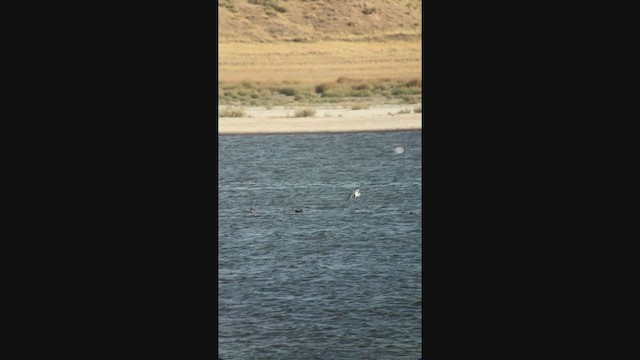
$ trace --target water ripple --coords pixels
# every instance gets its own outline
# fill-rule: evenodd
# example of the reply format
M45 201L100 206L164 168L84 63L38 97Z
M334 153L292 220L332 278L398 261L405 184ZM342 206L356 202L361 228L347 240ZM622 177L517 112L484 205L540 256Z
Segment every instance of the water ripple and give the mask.
M416 131L387 133L220 137L219 155L218 280L219 355L226 360L267 358L272 359L418 359L421 355L422 285L421 246L422 224L421 137ZM348 192L359 186L364 195L357 201L346 201ZM392 151L397 146L405 147L405 152L399 155ZM294 213L294 208L304 208L304 213Z

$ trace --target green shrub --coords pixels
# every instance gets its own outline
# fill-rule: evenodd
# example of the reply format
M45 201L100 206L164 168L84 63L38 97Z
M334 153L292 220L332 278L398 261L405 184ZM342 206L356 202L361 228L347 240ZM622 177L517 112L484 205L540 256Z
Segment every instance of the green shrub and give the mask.
M410 88L404 87L395 87L391 92L392 95L411 95L420 94L422 93L421 88L409 87Z
M373 86L373 90L376 91L383 91L387 89L387 87L386 85L382 83L378 83Z
M248 81L243 81L241 84L244 88L248 89L252 89L256 87L255 86L252 82Z
M323 94L329 90L334 89L338 86L337 85L336 83L326 82L328 83L323 83L316 86L315 88L315 92L318 94Z
M349 97L351 92L351 91L348 90L343 88L333 88L335 89L326 90L322 93L322 97L331 98Z
M280 94L282 94L288 96L294 96L298 94L298 93L297 89L289 87L285 87L287 88L280 88L275 90Z
M223 110L219 113L219 117L241 117L245 116L245 113L243 109L237 108L236 109L232 108L228 108Z
M405 83L404 84L405 87L420 87L421 89L422 83L421 79L413 79L415 80L411 80Z
M367 90L357 90L350 92L350 94L349 95L353 97L366 97L371 96L371 92Z
M357 84L352 86L352 89L357 90L368 90L370 88L368 84Z
M297 117L311 117L315 116L316 110L312 108L304 108L302 109L296 110L294 114L296 118Z
M416 96L403 96L401 97L404 103L411 104L415 104L420 102L420 97Z

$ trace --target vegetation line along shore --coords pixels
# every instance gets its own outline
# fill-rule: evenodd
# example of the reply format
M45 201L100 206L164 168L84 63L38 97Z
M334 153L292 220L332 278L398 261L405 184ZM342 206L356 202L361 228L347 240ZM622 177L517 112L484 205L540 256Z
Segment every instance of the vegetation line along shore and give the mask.
M218 83L218 105L239 106L278 106L296 104L318 104L355 102L354 109L366 108L370 102L380 103L405 104L417 104L422 102L422 83L421 79L403 80L389 78L372 80L340 78L335 81L312 85L293 81L271 82L259 82L245 81L238 83L222 82Z

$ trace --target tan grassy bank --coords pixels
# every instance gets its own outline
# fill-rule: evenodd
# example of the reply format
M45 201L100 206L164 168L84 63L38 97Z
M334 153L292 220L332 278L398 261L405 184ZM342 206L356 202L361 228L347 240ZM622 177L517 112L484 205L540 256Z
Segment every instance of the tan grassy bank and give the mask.
M367 42L325 41L310 43L219 43L219 57L218 61L219 81L224 82L257 81L280 81L287 80L305 83L318 83L335 80L340 77L367 79L392 78L403 79L421 78L421 40L405 41Z

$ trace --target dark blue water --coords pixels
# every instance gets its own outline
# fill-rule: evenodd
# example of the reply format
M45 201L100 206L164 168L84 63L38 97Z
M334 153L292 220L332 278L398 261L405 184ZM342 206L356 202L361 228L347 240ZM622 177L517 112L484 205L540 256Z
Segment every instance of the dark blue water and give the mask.
M421 132L406 132L241 136L219 136L219 201L218 290L219 356L226 360L259 359L418 359L421 355L422 283L421 279L422 189L422 161ZM350 192L359 187L363 195L357 200L346 200ZM400 154L393 151L398 146L406 150ZM303 213L295 213L295 208L303 208Z

